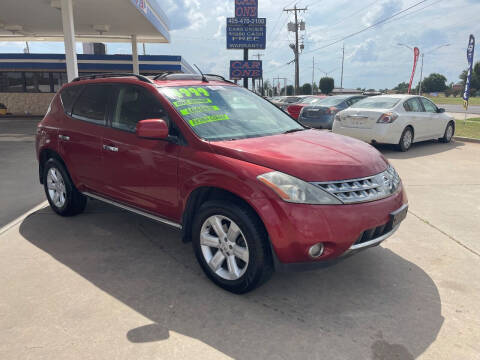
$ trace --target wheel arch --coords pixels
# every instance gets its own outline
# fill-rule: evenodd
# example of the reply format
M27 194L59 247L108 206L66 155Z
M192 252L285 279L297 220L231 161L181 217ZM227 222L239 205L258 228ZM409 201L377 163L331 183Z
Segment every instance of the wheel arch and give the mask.
M40 153L38 158L39 160L39 180L42 185L43 183L43 178L44 166L47 161L52 158L60 162L63 166L65 170L70 178L70 180L72 180L71 176L65 163L60 155L54 150L47 148L43 149L42 149Z
M265 232L268 235L267 229L262 219L253 206L240 196L226 189L214 186L202 186L192 191L189 195L182 216L182 241L186 243L192 241L192 225L196 211L204 202L211 200L225 200L247 209L252 212L253 215L257 217Z

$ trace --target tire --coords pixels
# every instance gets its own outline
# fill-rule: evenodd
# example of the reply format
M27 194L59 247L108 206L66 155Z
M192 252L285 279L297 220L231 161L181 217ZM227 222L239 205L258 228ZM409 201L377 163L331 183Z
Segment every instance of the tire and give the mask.
M44 164L43 181L44 187L47 199L52 209L58 214L62 216L71 216L76 215L84 211L87 200L87 198L78 191L73 184L64 166L58 160L51 158Z
M413 129L410 127L406 127L402 133L398 146L399 151L405 152L409 150L413 142L413 138L414 134L413 133Z
M250 209L225 201L208 201L201 206L193 222L192 235L192 241L195 254L200 265L208 278L224 289L233 293L240 294L248 292L259 286L270 278L273 272L273 263L267 235L263 225L258 218Z
M444 136L441 138L439 140L444 143L449 143L451 140L454 134L455 130L453 122L449 122L447 125L446 130L445 128Z

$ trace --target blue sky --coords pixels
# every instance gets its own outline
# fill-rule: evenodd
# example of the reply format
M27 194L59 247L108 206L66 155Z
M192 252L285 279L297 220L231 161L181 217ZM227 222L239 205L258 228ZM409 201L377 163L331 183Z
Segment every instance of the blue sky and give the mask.
M438 72L444 74L450 82L457 82L459 73L466 68L466 49L469 33L474 34L480 43L480 0L428 0L393 19L331 46L325 46L415 4L421 0L304 0L296 2L298 7L308 7L308 11L300 16L306 23L306 31L302 33L305 49L300 58L300 84L312 81L312 61L315 56L315 80L317 83L323 72L330 72L339 86L342 48L345 44L344 87L391 88L400 82L409 80L413 55L407 48L398 46L399 42L419 47L425 53L424 74ZM204 72L217 73L227 76L229 60L242 59L242 50L227 50L225 43L225 18L234 16L234 0L159 0L161 6L170 17L172 42L168 44L147 44L147 54L164 54L181 55L191 64L196 63ZM294 65L286 65L293 57L293 52L288 46L295 36L287 31L287 23L294 18L281 10L286 6L292 6L296 1L278 0L259 0L259 17L267 17L267 49L249 53L263 53L264 79L271 79L277 76L288 78L289 84L293 83ZM63 52L63 43L30 43L31 52ZM1 43L0 52L22 52L24 43ZM108 44L108 53L131 53L130 44L113 44ZM430 53L429 51L444 44L451 44ZM418 68L415 83L421 74ZM475 58L479 59L480 48ZM81 45L76 46L81 52Z

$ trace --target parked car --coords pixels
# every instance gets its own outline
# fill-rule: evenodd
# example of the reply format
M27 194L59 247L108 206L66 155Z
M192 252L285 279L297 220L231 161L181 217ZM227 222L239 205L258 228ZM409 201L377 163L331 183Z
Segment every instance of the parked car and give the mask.
M236 293L250 291L268 279L274 270L310 269L329 265L357 252L379 244L394 233L407 214L407 197L398 174L383 156L372 146L351 138L305 128L276 107L259 96L220 77L185 74L169 74L152 79L139 75L97 75L78 78L64 86L54 98L48 112L37 127L36 144L40 179L52 210L63 217L82 213L90 197L180 229L184 242L192 242L196 257L207 277L223 288Z
M332 132L353 137L371 143L397 144L400 151L407 151L413 143L427 140L438 139L443 142L450 143L455 131L455 121L450 115L446 114L444 108L439 108L427 98L414 95L384 95L367 98L358 102L353 106L336 114Z
M280 108L285 111L289 113L294 119L298 119L301 110L306 106L315 104L320 100L326 97L322 95L305 95L303 96L298 96L299 99L295 102L290 103L286 104L281 104Z
M334 118L336 113L351 106L360 100L364 99L366 96L358 95L338 95L324 98L314 102L310 105L304 106L301 110L298 119L299 122L308 127L322 129L332 129Z
M2 103L0 103L0 115L7 115L8 111L7 107Z

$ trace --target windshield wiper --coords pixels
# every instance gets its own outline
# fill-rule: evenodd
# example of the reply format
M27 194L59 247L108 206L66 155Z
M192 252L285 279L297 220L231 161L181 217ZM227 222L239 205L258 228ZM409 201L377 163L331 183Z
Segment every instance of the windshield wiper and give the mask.
M284 132L282 133L285 134L301 131L306 130L305 128L297 128L295 129L291 129Z

